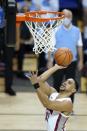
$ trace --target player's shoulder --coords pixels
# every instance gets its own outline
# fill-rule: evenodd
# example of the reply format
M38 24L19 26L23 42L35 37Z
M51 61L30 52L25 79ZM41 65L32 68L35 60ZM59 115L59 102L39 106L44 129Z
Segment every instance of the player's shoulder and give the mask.
M49 96L49 100L54 101L54 100L58 101L62 101L60 102L64 101L68 102L72 102L70 97L66 97L62 98L58 97L59 95L59 93L58 92L54 92Z
M62 101L71 102L71 98L70 97L66 97L64 98L58 98L57 101Z
M57 92L53 92L50 96L49 98L52 102L54 100L58 97L59 93Z

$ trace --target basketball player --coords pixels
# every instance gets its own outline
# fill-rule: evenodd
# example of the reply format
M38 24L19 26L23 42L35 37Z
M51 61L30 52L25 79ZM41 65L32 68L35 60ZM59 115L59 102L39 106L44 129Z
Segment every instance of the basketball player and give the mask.
M45 119L47 124L47 130L50 131L65 131L65 124L69 116L72 111L73 105L70 97L69 96L76 92L76 86L75 82L72 78L68 79L63 83L62 83L60 87L60 91L59 93L46 82L46 81L50 75L52 75L55 71L65 68L61 66L60 66L56 64L51 68L49 69L39 76L37 76L37 73L32 73L30 77L29 76L27 77L31 80L32 84L35 88L39 99L43 105L46 109L46 115Z

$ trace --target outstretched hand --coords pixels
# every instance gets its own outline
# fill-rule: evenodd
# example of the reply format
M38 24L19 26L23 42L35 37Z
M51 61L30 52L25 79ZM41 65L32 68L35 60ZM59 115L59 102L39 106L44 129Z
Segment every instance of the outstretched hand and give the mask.
M38 76L38 72L29 72L31 73L26 73L25 75L29 80L30 78L31 83L33 84L38 83L39 80L37 74Z

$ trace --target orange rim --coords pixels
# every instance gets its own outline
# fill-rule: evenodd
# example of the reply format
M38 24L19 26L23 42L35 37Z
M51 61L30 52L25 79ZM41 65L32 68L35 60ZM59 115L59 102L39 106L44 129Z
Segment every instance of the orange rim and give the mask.
M26 15L22 13L18 13L17 15L16 13L16 22L19 22L26 21L25 16Z
M19 14L16 15L16 21L20 21L18 22L25 21L38 22L47 22L51 20L51 21L56 20L60 20L64 18L64 13L62 12L46 11L33 11L29 12L26 12L26 13L22 15L21 13L21 15ZM51 14L59 15L57 17L53 18L37 18L37 14L40 15L44 15L48 13Z

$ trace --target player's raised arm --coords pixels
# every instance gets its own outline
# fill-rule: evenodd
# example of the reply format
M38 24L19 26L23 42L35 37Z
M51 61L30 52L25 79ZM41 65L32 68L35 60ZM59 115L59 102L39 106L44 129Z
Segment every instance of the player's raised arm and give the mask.
M41 78L37 76L37 73L32 72L29 77L26 73L26 75L30 80L35 89L39 88L37 87L41 88L42 92L46 93L48 96L53 92L57 91L52 87L45 81L41 81L43 80Z
M31 81L32 85L33 85L37 88L39 85L43 92L44 92L48 95L49 95L53 92L55 92L55 89L50 86L46 81L48 78L49 77L56 71L59 69L65 68L62 66L60 66L56 64L51 68L49 69L39 76L38 75L37 71L36 73L32 72L30 78L28 75L28 77Z
M39 81L39 80L44 82L45 81L55 72L60 69L66 68L67 67L57 65L56 63L54 66L47 70L39 76L38 77L38 72L34 73L33 71L32 76L34 77L31 77L31 73L29 74L25 74L25 76L31 80L32 84L38 83ZM32 80L32 78L33 78L33 79Z
M46 81L53 73L60 69L66 68L64 66L60 66L56 64L54 66L49 69L39 76L42 81Z

